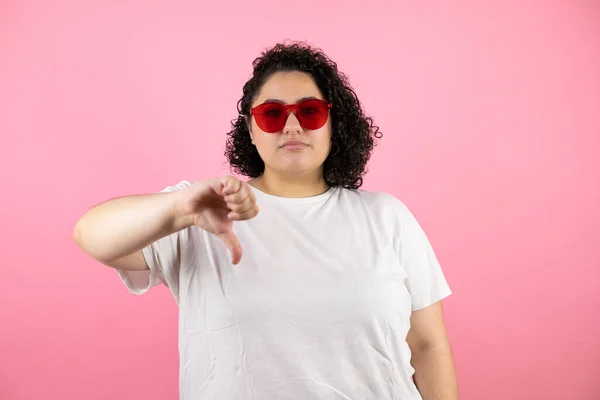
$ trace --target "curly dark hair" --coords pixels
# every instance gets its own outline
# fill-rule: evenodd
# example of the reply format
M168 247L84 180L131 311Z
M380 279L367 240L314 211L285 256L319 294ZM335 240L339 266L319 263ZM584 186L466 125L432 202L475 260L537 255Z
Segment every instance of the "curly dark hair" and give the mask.
M331 150L323 165L323 176L326 183L331 187L339 186L349 189L357 189L362 185L364 173L376 140L382 137L379 127L374 125L372 118L365 115L356 94L349 84L346 76L338 70L337 64L328 58L322 51L304 43L294 42L288 44L280 43L262 53L253 63L253 75L243 87L243 96L237 103L239 118L232 121L232 129L228 134L225 153L232 170L239 174L253 178L260 176L264 171L265 165L251 139L246 121L243 116L250 116L251 105L265 82L274 73L282 71L295 71L304 72L312 76L325 99L333 104L331 111L332 143Z

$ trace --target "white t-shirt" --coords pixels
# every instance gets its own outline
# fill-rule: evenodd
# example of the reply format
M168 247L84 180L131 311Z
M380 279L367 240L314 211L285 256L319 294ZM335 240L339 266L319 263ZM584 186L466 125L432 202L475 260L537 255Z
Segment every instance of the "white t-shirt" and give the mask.
M232 266L230 253L218 238L197 227L188 228L159 240L142 251L151 270L134 272L118 271L130 291L141 294L161 282L167 285L179 306L180 400L392 400L416 400L421 398L411 378L414 372L406 339L411 311L424 308L448 296L451 292L425 233L405 205L389 194L332 187L324 194L308 198L283 198L270 195L253 188L261 212L253 219L234 223L233 228L243 247L242 261ZM163 191L178 190L190 184L184 181Z

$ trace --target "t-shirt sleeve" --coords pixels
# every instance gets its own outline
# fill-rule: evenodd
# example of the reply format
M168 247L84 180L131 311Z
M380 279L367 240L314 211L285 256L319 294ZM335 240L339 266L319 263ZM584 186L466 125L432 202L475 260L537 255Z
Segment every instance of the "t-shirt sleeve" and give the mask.
M154 242L141 250L149 269L141 271L128 271L116 269L122 281L131 292L140 295L146 293L149 289L162 283L168 287L176 299L178 299L179 289L179 275L181 259L181 250L187 246L183 245L189 240L189 230L185 229L166 236ZM190 185L189 181L183 181L176 185L167 187L159 192L164 193L180 190Z
M399 245L399 253L401 264L407 273L406 284L411 297L412 309L414 311L425 308L449 296L451 291L428 237L412 213L402 203Z

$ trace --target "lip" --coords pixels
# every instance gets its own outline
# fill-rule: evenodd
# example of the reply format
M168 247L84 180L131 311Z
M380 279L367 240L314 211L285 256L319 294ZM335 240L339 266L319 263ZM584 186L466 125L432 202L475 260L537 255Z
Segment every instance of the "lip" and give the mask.
M282 145L281 148L290 150L301 149L306 148L308 145L302 141L298 140L289 140Z

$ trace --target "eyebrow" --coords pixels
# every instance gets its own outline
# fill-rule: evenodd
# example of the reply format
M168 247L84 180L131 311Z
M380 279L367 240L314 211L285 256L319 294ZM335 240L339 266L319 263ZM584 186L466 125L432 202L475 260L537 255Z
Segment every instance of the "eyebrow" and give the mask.
M281 100L277 99L268 99L263 102L265 103L275 103L284 104L286 103ZM309 96L307 97L303 97L296 101L296 103L299 103L303 101L317 99L317 97L313 96Z

